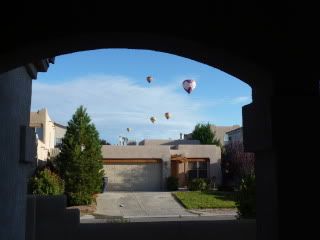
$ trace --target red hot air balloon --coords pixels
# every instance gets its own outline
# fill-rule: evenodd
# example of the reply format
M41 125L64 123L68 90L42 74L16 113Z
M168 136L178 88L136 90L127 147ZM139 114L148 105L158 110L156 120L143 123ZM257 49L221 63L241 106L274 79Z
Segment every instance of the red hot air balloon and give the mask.
M189 93L190 94L196 86L196 82L195 80L191 80L187 79L188 80L184 80L182 84L185 91Z

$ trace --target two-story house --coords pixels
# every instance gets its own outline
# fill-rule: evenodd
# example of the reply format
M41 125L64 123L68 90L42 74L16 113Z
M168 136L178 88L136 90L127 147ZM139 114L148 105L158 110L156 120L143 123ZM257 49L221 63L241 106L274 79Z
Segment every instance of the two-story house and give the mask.
M54 122L50 117L46 108L30 113L30 127L35 129L37 149L37 157L38 161L47 161L51 157L55 156L59 153L59 149L57 147L59 143L61 143L66 131L66 127L60 124Z

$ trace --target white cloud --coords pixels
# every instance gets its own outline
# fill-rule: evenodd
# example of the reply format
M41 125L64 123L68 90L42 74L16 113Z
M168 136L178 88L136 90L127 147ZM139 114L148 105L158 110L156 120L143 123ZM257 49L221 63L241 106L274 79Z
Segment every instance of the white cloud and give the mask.
M52 119L62 124L66 124L71 118L77 107L82 104L86 107L93 122L96 126L102 138L117 144L119 135L126 136L130 139L135 139L139 141L145 138L162 138L166 139L170 138L174 139L179 137L179 132L186 133L190 133L197 122L208 122L206 114L199 113L205 108L227 103L240 103L247 100L247 97L239 97L231 100L225 99L205 101L200 99L195 101L190 101L190 97L182 90L180 93L172 84L163 86L146 84L144 87L137 84L131 79L125 77L119 76L95 75L97 76L88 76L61 83L49 84L38 81L33 81L32 111L46 107ZM168 121L164 116L165 111L172 113L172 118ZM155 124L150 123L150 116L154 116L158 119ZM133 128L130 133L125 132L127 127Z
M177 93L171 85L165 86L139 86L129 79L121 76L105 76L90 76L58 84L49 84L38 81L33 81L32 111L46 107L52 119L63 124L67 124L67 122L71 117L77 107L82 104L87 108L88 112L100 133L101 137L113 142L117 141L119 135L127 134L125 130L128 126L134 130L127 135L138 140L146 137L155 138L178 138L180 132L186 133L190 132L198 121L206 116L200 116L195 113L201 108L201 104L190 102L185 92ZM166 111L172 113L172 119L168 120L163 116ZM150 116L154 116L158 119L155 124L150 123Z
M230 102L232 104L243 104L248 103L252 100L251 99L249 96L239 96L241 97L236 97L231 99Z

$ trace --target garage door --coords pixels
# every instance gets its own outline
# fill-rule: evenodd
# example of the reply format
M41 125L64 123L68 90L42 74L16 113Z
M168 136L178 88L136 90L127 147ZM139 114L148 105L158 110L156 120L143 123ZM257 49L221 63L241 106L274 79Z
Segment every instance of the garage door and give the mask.
M105 176L108 177L107 191L157 191L161 189L161 163L105 163L104 166Z

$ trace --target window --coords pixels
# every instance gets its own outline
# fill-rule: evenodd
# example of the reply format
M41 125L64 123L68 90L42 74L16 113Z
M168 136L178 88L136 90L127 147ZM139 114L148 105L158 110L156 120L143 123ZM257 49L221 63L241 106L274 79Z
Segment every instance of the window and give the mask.
M198 162L198 177L201 178L207 178L207 162Z
M225 134L224 137L224 141L227 142L228 140L228 134Z
M195 178L197 178L198 174L197 169L197 162L188 162L188 179L191 180Z
M206 161L191 161L193 162L188 162L188 177L189 181L195 178L207 178L207 165L208 165Z
M56 138L55 141L55 146L63 144L62 143L62 138Z
M35 132L38 137L38 139L41 139L39 140L43 141L43 128L35 128Z

